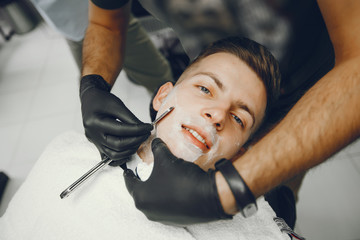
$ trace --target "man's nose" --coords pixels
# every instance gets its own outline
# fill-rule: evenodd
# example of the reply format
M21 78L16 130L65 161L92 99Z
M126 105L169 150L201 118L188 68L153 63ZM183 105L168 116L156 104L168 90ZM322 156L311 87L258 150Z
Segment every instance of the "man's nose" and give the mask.
M220 108L210 108L212 109L208 109L204 110L203 115L205 118L213 124L214 124L217 130L219 131L223 129L224 127L226 116L226 112L224 109Z

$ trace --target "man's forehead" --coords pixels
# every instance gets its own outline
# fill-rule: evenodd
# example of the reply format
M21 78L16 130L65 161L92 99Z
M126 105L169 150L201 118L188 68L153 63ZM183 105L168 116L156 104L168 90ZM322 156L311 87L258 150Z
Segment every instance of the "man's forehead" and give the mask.
M204 57L196 61L189 66L183 73L180 79L183 79L193 75L196 75L202 72L214 77L216 79L220 79L220 73L228 73L227 68L234 64L241 64L249 68L245 62L241 59L233 54L226 52L218 52ZM254 72L251 68L251 72Z

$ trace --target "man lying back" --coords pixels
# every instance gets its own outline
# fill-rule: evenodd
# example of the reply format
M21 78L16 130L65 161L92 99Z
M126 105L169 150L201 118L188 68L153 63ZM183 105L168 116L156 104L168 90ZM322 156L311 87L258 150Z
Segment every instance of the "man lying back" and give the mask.
M197 224L181 228L150 221L134 205L133 200L127 192L121 168L108 168L66 199L59 199L59 194L68 184L91 166L98 160L97 151L84 137L72 134L54 141L43 154L30 173L27 179L11 201L5 214L0 220L0 230L7 239L116 239L120 238L133 239L242 239L246 238L257 239L286 239L286 235L282 234L273 220L274 213L265 201L260 200L258 214L251 218L245 219L238 214L230 221L221 221L203 224ZM211 45L187 69L174 86L170 82L161 86L152 102L153 109L160 114L170 107L174 107L173 111L158 123L150 138L142 144L134 158L126 164L133 169L144 182L151 181L151 166L153 159L150 142L156 137L161 138L176 156L198 164L204 170L214 167L214 163L221 158L232 159L243 151L242 146L253 136L262 123L279 86L280 77L276 61L263 47L249 40L235 37L222 40Z

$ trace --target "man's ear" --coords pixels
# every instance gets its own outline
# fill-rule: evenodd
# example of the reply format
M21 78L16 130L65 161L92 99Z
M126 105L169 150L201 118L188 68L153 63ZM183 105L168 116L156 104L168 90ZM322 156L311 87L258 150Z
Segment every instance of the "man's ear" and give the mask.
M155 96L153 99L153 106L154 110L158 111L163 102L168 95L172 90L174 87L172 83L171 82L167 82L160 87Z

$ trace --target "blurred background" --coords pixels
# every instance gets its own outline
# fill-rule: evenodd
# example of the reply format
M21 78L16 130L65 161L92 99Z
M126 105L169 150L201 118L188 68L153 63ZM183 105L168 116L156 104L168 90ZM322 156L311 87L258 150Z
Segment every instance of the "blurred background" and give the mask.
M9 178L7 186L4 190L0 206L0 216L4 213L9 202L20 186L36 161L51 140L65 131L83 132L78 91L79 71L69 49L63 34L48 20L39 6L42 2L33 0L34 6L30 1L0 1L0 154L0 171L5 173ZM324 163L308 172L301 187L297 207L297 219L296 231L308 239L354 240L360 238L360 139L349 146ZM128 81L126 75L121 73L113 90L142 121L150 121L148 114L149 95L145 89ZM83 31L86 25L82 24L79 30Z

